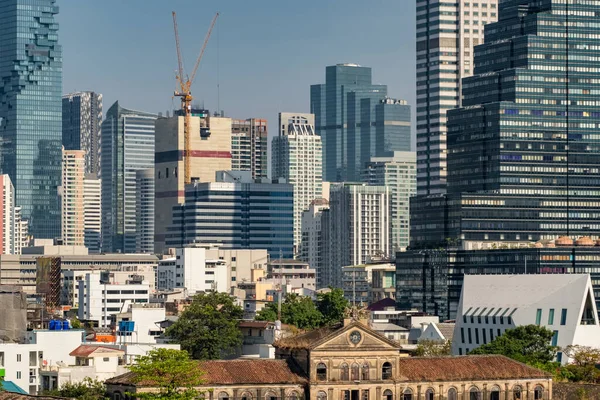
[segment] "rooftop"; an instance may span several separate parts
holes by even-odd
[[[111,355],[123,355],[124,351],[110,347],[94,345],[81,345],[73,351],[68,355],[75,357],[97,357]]]
[[[451,341],[452,341],[455,327],[455,323],[435,323],[435,325],[446,340]]]

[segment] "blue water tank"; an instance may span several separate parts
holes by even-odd
[[[55,320],[55,330],[62,330],[62,321],[60,320]]]
[[[119,331],[126,331],[126,322],[128,321],[120,321],[119,324]]]
[[[49,330],[55,330],[55,324],[56,326],[55,320],[50,320],[49,323]]]
[[[62,329],[64,330],[68,330],[70,329],[70,325],[68,320],[64,320],[62,323]]]
[[[134,327],[135,323],[134,321],[127,321],[127,330],[131,332],[133,332],[134,331]]]

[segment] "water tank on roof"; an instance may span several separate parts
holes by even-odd
[[[50,320],[49,323],[49,330],[55,330],[55,326],[56,324],[55,320]]]
[[[70,325],[68,320],[64,320],[63,322],[62,320],[62,329],[64,330],[68,330],[70,329]]]

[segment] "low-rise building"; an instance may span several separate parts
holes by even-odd
[[[418,342],[428,341],[441,344],[448,342],[452,343],[453,339],[454,331],[455,327],[455,323],[447,322],[445,323],[423,323],[422,333],[418,340]]]
[[[123,312],[111,315],[111,326],[116,332],[116,343],[121,344],[155,344],[164,332],[159,323],[166,319],[166,315],[165,308],[158,304],[133,304],[129,304],[128,309]]]
[[[353,303],[367,305],[385,298],[395,298],[395,265],[387,260],[376,261],[366,264],[347,266],[342,267],[342,285],[344,292],[344,297],[349,301]]]
[[[314,290],[316,290],[316,270],[313,268],[306,262],[290,259],[275,259],[268,263],[267,268],[267,279],[275,282],[279,282],[283,285],[291,285],[292,288],[304,288]]]

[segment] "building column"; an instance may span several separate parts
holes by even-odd
[[[461,385],[462,395],[462,399],[464,400],[468,400],[466,390],[466,385],[464,384]]]
[[[444,400],[444,385],[440,384],[439,387],[438,400]]]

